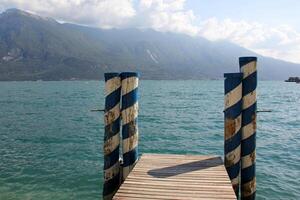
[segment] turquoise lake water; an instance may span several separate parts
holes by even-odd
[[[12,199],[33,200],[72,199],[97,200],[101,199],[102,187],[102,174],[103,158],[102,154],[103,134],[103,113],[89,111],[96,108],[102,109],[104,105],[104,82],[96,81],[60,82],[0,82],[0,200]],[[216,154],[223,156],[223,81],[149,81],[141,80],[140,85],[140,113],[139,118],[140,146],[140,153]],[[257,148],[257,199],[300,199],[300,84],[291,83],[260,81],[258,88],[258,110],[265,109],[272,109],[272,113],[258,113]]]

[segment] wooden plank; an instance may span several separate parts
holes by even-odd
[[[221,158],[217,156],[189,155],[157,154],[144,154],[134,168],[113,198],[115,200],[124,200],[149,199],[157,200],[166,199],[180,200],[184,199],[197,200],[206,199],[210,200],[217,199],[231,200],[236,199],[232,186]]]

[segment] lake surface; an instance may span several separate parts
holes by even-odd
[[[0,200],[13,199],[28,200],[93,199],[101,199],[103,157],[102,153],[103,135],[103,112],[90,112],[91,109],[102,109],[104,105],[104,82],[100,81],[62,81],[60,82],[0,82]],[[140,85],[140,113],[139,118],[140,146],[140,153],[216,154],[223,156],[223,81],[149,81],[141,80]],[[258,87],[258,110],[271,109],[272,113],[258,113],[257,148],[257,199],[300,199],[300,84],[290,83],[261,81]]]

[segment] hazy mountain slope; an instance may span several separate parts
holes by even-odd
[[[10,9],[0,15],[0,80],[58,80],[75,78],[80,79],[102,79],[105,71],[119,71],[136,70],[141,72],[143,78],[152,79],[187,79],[220,78],[224,72],[238,71],[238,56],[255,55],[259,57],[259,77],[263,79],[283,79],[293,75],[300,75],[300,65],[290,63],[260,56],[248,50],[224,41],[212,42],[200,37],[191,37],[180,34],[158,32],[151,30],[125,29],[121,30],[115,29],[106,30],[69,24],[61,24],[52,19],[37,16],[15,9]]]

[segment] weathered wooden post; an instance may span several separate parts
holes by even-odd
[[[243,100],[242,123],[242,131],[241,154],[242,158],[241,165],[241,200],[251,200],[255,199],[256,187],[255,167],[256,157],[256,114],[257,110],[256,99],[257,75],[257,71],[256,67],[257,59],[256,57],[240,57],[239,60],[240,70],[243,74],[243,79],[242,83],[243,87]]]
[[[122,164],[123,172],[123,180],[125,180],[128,175],[133,168],[136,163],[138,159],[138,126],[137,122],[138,112],[138,73],[132,72],[123,72],[121,74],[122,96],[122,108],[121,112],[122,118],[122,134],[123,166]]]
[[[241,151],[241,138],[242,132],[241,134],[242,111],[242,83],[243,73],[225,73],[224,75],[225,79],[224,84],[225,95],[224,102],[225,107],[224,112],[224,119],[225,117],[224,124],[224,160],[226,169],[231,181],[234,190],[238,199],[239,193],[239,183]]]
[[[121,81],[119,73],[105,73],[105,92],[106,94],[105,105],[104,124],[105,122],[104,145],[103,149],[104,153],[104,174],[103,197],[104,200],[110,200],[115,193],[119,187],[120,183],[120,164],[119,160],[120,132],[120,105],[121,85]]]

